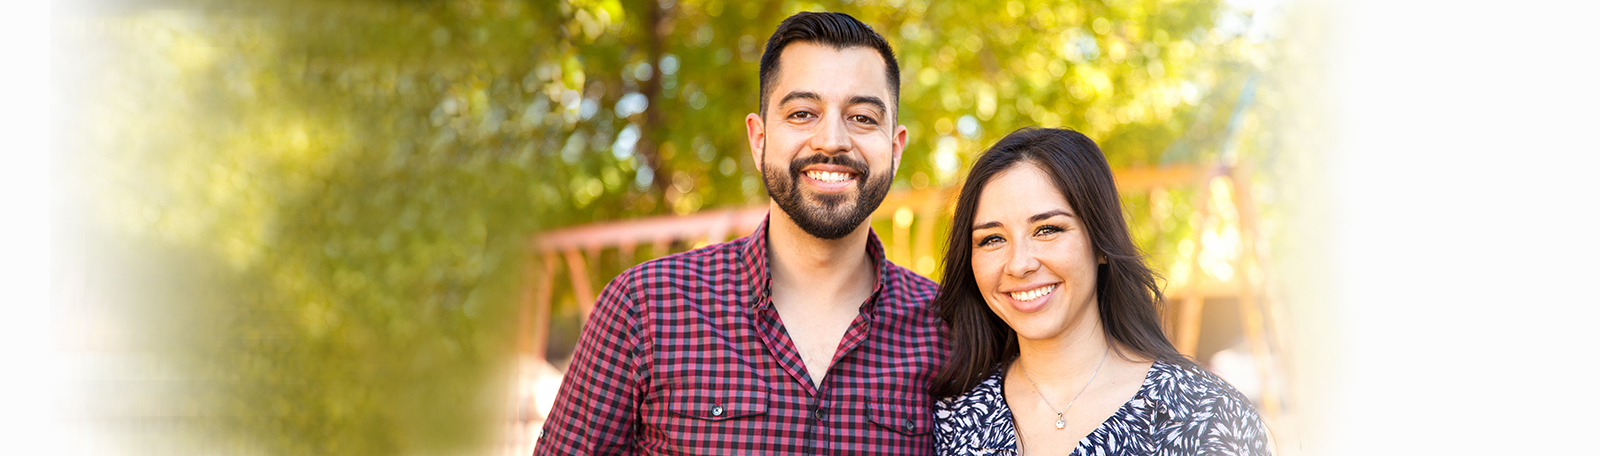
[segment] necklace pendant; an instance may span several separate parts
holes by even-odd
[[[1063,417],[1063,414],[1058,413],[1058,418],[1055,422],[1055,426],[1058,430],[1066,428],[1066,422]]]

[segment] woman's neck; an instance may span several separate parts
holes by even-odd
[[[1056,384],[1079,385],[1086,380],[1111,350],[1110,341],[1098,319],[1094,318],[1090,323],[1073,328],[1061,337],[1042,340],[1018,340],[1019,355],[1016,361],[1043,387]]]

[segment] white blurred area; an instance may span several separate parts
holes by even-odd
[[[1241,337],[1228,347],[1213,354],[1205,365],[1212,373],[1221,377],[1237,390],[1256,404],[1261,404],[1263,386],[1258,364],[1245,339]],[[1270,356],[1264,364],[1272,365],[1276,364]],[[1281,391],[1282,385],[1274,385]]]
[[[1600,272],[1594,195],[1600,178],[1599,104],[1594,32],[1600,5],[1578,1],[1448,2],[1368,0],[1320,6],[1331,25],[1332,139],[1326,161],[1329,270],[1323,280],[1331,285],[1329,320],[1318,323],[1328,336],[1321,349],[1328,357],[1310,360],[1304,374],[1327,376],[1319,402],[1326,410],[1317,442],[1307,444],[1311,454],[1594,454],[1597,446],[1589,440],[1598,424],[1593,337],[1600,300],[1591,288]]]
[[[0,259],[0,336],[0,366],[4,366],[0,393],[0,454],[59,455],[59,448],[51,445],[65,438],[53,405],[63,393],[59,382],[63,377],[56,355],[50,302],[51,184],[51,122],[54,111],[51,96],[51,52],[50,2],[8,2],[0,13],[0,101],[0,136],[4,142],[0,166]]]

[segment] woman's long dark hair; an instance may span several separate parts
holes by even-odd
[[[1104,255],[1107,264],[1099,265],[1096,288],[1100,320],[1111,345],[1125,357],[1129,352],[1143,358],[1193,367],[1193,362],[1179,353],[1165,336],[1158,317],[1164,299],[1153,272],[1147,267],[1131,238],[1110,169],[1099,147],[1079,132],[1063,129],[1024,128],[1007,135],[984,153],[973,166],[960,192],[944,258],[941,291],[934,301],[934,309],[949,327],[953,348],[932,383],[932,396],[938,399],[963,393],[984,379],[995,366],[1018,355],[1016,333],[987,306],[976,283],[971,264],[971,231],[980,195],[988,182],[997,174],[1024,163],[1036,165],[1048,175],[1085,226],[1094,251]]]

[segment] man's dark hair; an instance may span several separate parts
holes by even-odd
[[[898,113],[900,70],[894,53],[884,38],[865,24],[847,14],[827,12],[800,12],[784,20],[770,37],[761,60],[759,69],[760,87],[759,112],[764,118],[770,92],[778,77],[780,54],[790,43],[803,42],[825,45],[841,50],[857,47],[864,47],[876,50],[886,63],[886,76],[894,104],[893,116],[897,119]]]

